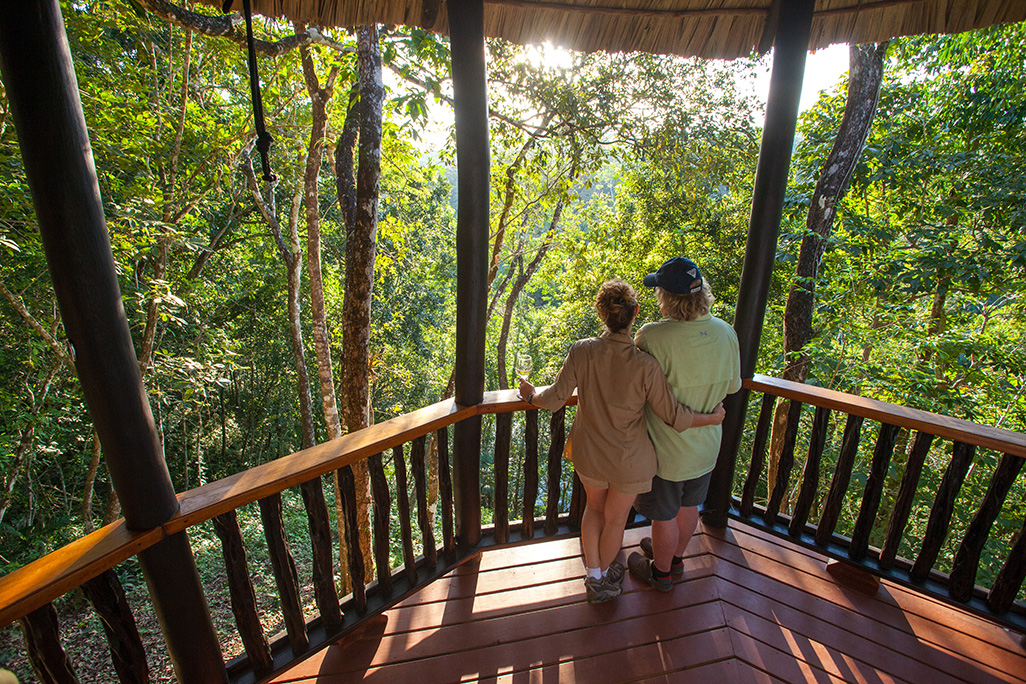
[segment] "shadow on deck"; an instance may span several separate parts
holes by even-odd
[[[482,681],[523,682],[900,682],[919,684],[1026,682],[1026,658],[1019,635],[968,613],[884,580],[876,594],[838,585],[826,571],[826,557],[736,523],[723,532],[702,527],[689,546],[684,576],[670,594],[657,593],[628,575],[621,598],[593,607],[585,601],[578,539],[564,539],[485,551],[409,597],[363,628],[272,680],[276,682],[363,682],[416,683]],[[627,530],[623,554],[635,551],[647,528]]]

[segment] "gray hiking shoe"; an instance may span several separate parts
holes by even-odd
[[[607,568],[606,579],[620,585],[625,575],[625,569],[622,563],[613,560]]]
[[[636,578],[647,583],[654,588],[661,592],[670,592],[673,588],[673,584],[670,576],[663,579],[655,578],[652,572],[653,566],[653,562],[639,553],[635,552],[628,557],[628,567],[631,574]]]
[[[652,540],[650,537],[644,537],[640,543],[640,547],[645,556],[650,559],[654,559]],[[670,574],[673,576],[683,575],[684,569],[683,562],[677,563],[671,563]]]
[[[608,578],[596,579],[588,577],[584,581],[587,594],[587,599],[590,604],[595,604],[605,602],[615,598],[621,594],[622,588],[620,584],[609,580]]]

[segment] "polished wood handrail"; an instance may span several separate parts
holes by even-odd
[[[180,494],[180,511],[160,526],[143,531],[129,531],[122,519],[61,548],[0,579],[0,628],[5,626],[165,538],[221,514],[240,507],[473,416],[523,411],[535,408],[520,399],[514,389],[486,392],[481,405],[460,407],[450,399],[420,409]],[[1026,435],[1019,433],[804,384],[758,375],[743,382],[746,388],[980,446],[1026,458]],[[576,394],[567,403],[576,405]]]
[[[216,481],[178,495],[180,507],[178,513],[161,525],[144,531],[130,531],[121,519],[0,578],[0,628],[57,598],[165,538],[222,514],[369,457],[475,415],[512,412],[530,409],[530,405],[518,398],[514,390],[487,392],[480,405],[461,407],[449,399],[391,419]]]
[[[162,540],[165,536],[160,526],[139,533],[128,530],[122,518],[86,536],[76,540],[25,566],[0,578],[0,628],[78,587],[87,581]]]
[[[1026,434],[974,423],[970,421],[848,394],[834,390],[756,374],[753,378],[743,380],[743,386],[747,389],[761,392],[811,405],[819,406],[912,430],[920,431],[948,439],[1026,458]]]

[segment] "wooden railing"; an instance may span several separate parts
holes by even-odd
[[[539,412],[515,397],[513,391],[489,392],[480,406],[460,407],[448,400],[183,493],[178,514],[159,527],[133,533],[121,520],[78,540],[0,579],[0,628],[18,619],[26,636],[27,650],[36,670],[51,673],[54,681],[72,681],[74,667],[62,648],[54,600],[80,587],[103,621],[116,673],[122,682],[146,681],[147,662],[133,616],[114,567],[164,539],[211,520],[222,547],[232,611],[245,651],[225,664],[232,682],[258,682],[333,641],[458,564],[472,551],[459,549],[454,529],[448,426],[473,416],[495,414],[494,472],[486,473],[493,481],[492,527],[487,530],[483,545],[502,544],[567,533],[580,522],[580,486],[566,493],[563,459],[565,409],[551,414],[548,455],[539,463]],[[354,591],[341,599],[337,593],[330,519],[320,476],[338,470],[342,505],[350,531],[356,528],[357,506],[351,465],[366,460],[372,487],[374,578],[364,577],[364,561],[359,545],[347,535],[345,543]],[[281,609],[285,633],[269,640],[259,617],[250,564],[236,510],[257,503]],[[316,610],[312,617],[304,614],[299,578],[282,515],[282,491],[299,485],[310,531],[312,579]],[[428,438],[434,433],[437,450],[438,484],[437,518],[442,542],[439,555],[428,511]],[[397,506],[403,559],[400,567],[392,568],[390,556],[392,502]],[[520,480],[511,487],[509,466],[513,444],[524,451]],[[539,498],[539,467],[544,467],[546,488]],[[514,441],[514,412],[525,415]],[[520,524],[510,529],[510,510],[521,513]],[[393,480],[386,478],[385,459],[391,456]],[[412,479],[414,502],[408,496]]]
[[[233,614],[245,650],[225,663],[232,682],[259,682],[337,639],[466,559],[474,550],[461,548],[454,529],[448,427],[465,419],[496,414],[483,434],[494,433],[493,468],[482,468],[483,513],[491,509],[492,525],[483,530],[481,545],[508,544],[574,533],[582,514],[582,489],[564,461],[565,410],[550,414],[547,450],[538,412],[507,391],[488,393],[483,403],[469,408],[442,402],[184,493],[179,513],[158,528],[133,533],[120,520],[0,579],[0,628],[18,619],[37,668],[58,673],[52,681],[65,681],[74,667],[62,649],[53,601],[79,587],[102,618],[116,671],[123,683],[146,679],[146,656],[114,567],[161,540],[211,521],[221,542]],[[956,602],[1021,630],[1026,626],[1023,606],[1014,602],[1026,569],[1026,533],[1013,545],[991,587],[976,587],[977,568],[992,526],[1026,456],[1026,436],[823,389],[758,376],[744,383],[749,391],[764,394],[757,418],[745,429],[751,452],[739,455],[741,467],[732,516],[949,601]],[[365,460],[372,480],[374,578],[365,578],[359,545],[345,538],[354,590],[344,598],[337,595],[330,522],[320,476],[339,471],[344,512],[354,528],[357,507],[350,466]],[[978,447],[1003,453],[987,490],[962,538],[949,575],[933,569],[947,535],[954,503]],[[252,504],[258,505],[285,632],[269,639],[257,611],[250,556],[235,511]],[[303,609],[298,575],[282,517],[282,492],[299,485],[310,534],[314,611]],[[943,452],[946,466],[921,540],[906,530],[925,463]],[[777,398],[790,400],[788,425],[774,484],[769,488],[763,475],[772,414]],[[889,510],[880,511],[886,478],[902,430],[913,444],[901,469],[901,486]],[[435,528],[428,521],[428,440],[433,434],[437,450],[439,490]],[[854,477],[865,478],[857,519],[847,536],[836,531]],[[867,419],[880,425],[871,459],[858,452]],[[389,527],[395,503],[403,561],[393,568],[389,548],[396,531]],[[809,445],[801,474],[794,472],[796,447],[802,439]],[[832,441],[834,415],[846,415],[842,436]],[[900,557],[901,544],[918,549],[913,561]],[[803,406],[815,406],[811,427],[802,418]],[[385,475],[389,458],[393,477]],[[440,530],[440,554],[434,539]]]
[[[758,375],[744,383],[744,388],[763,395],[751,442],[749,469],[739,472],[744,484],[730,514],[739,520],[825,551],[831,556],[971,610],[1022,631],[1026,628],[1026,609],[1015,601],[1026,574],[1026,529],[1021,529],[1007,553],[1000,558],[1001,568],[990,586],[976,586],[982,553],[1007,496],[1026,459],[1026,435],[821,388]],[[980,499],[971,503],[972,517],[960,540],[949,540],[956,502],[971,467],[982,465],[976,449],[994,450],[1001,456]],[[945,469],[930,506],[924,534],[910,534],[909,527],[916,496],[927,491],[922,482],[928,461]],[[767,452],[776,399],[788,400],[787,420],[774,481],[767,483]],[[859,498],[857,517],[847,536],[836,531],[846,497]],[[871,457],[859,454],[862,435],[869,430],[867,422],[879,425]],[[946,543],[958,542],[948,573],[934,569]],[[888,473],[901,479],[891,506],[881,508]],[[807,448],[801,473],[794,472],[800,434]],[[838,430],[831,423],[844,419],[842,435],[828,446],[828,438]],[[800,428],[806,405],[813,407],[811,426]],[[866,482],[859,493],[851,484],[856,473]],[[894,454],[900,436],[912,447]],[[833,472],[827,472],[825,455],[830,453]],[[901,548],[907,549],[908,559],[898,555]]]

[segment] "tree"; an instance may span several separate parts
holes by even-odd
[[[813,336],[812,319],[818,270],[832,230],[838,207],[846,192],[875,117],[883,76],[883,63],[888,44],[884,42],[876,45],[853,45],[849,47],[849,73],[847,95],[843,116],[832,147],[824,163],[810,201],[805,233],[802,238],[794,279],[784,310],[784,353],[787,361],[782,378],[797,382],[804,382],[808,371],[809,356],[801,351]],[[775,482],[777,468],[783,447],[790,402],[780,402],[775,409],[767,478],[770,483]]]

